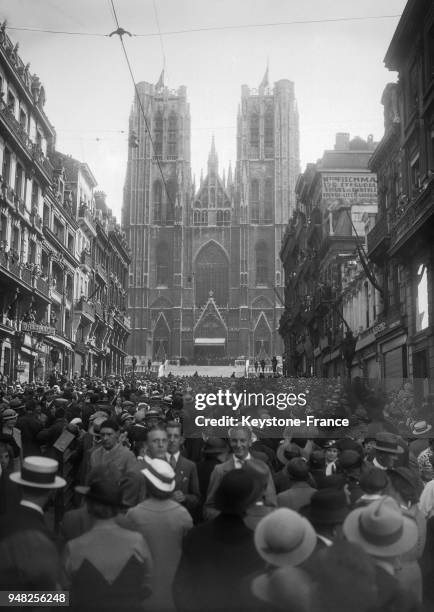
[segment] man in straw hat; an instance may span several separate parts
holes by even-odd
[[[22,499],[18,507],[3,517],[0,526],[0,540],[12,533],[26,529],[33,529],[41,531],[51,537],[52,535],[44,519],[44,508],[55,490],[62,488],[66,485],[66,481],[57,475],[58,469],[58,462],[46,457],[30,456],[23,459],[21,470],[11,473],[9,477],[11,481],[20,487]]]

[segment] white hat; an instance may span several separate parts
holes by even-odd
[[[147,465],[141,472],[158,490],[165,492],[172,492],[175,488],[175,472],[167,461],[155,458],[155,459],[145,456],[144,458]]]
[[[420,421],[413,423],[412,428],[412,435],[419,436],[417,435],[422,435],[428,433],[432,428],[432,426],[425,421],[423,420],[424,421]]]
[[[10,474],[10,479],[14,482],[21,485],[38,488],[47,489],[55,489],[65,487],[66,481],[57,475],[58,468],[59,464],[56,460],[45,457],[35,456],[29,456],[24,458],[20,472],[14,472]]]

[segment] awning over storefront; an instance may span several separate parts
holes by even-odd
[[[227,339],[223,338],[195,338],[194,340],[194,344],[197,345],[206,346],[225,345]]]
[[[62,338],[55,336],[46,336],[46,339],[53,342],[65,347],[69,350],[73,350],[72,344],[68,342]]]

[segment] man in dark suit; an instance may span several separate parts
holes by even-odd
[[[253,476],[245,470],[233,470],[223,476],[215,496],[215,500],[219,515],[214,519],[194,527],[184,538],[182,556],[173,585],[173,595],[178,612],[220,612],[224,610],[228,612],[235,612],[252,609],[246,601],[242,586],[247,577],[263,568],[263,563],[254,546],[253,532],[243,523],[243,516],[250,504],[254,502],[255,492],[255,484]]]
[[[58,462],[48,457],[25,457],[20,472],[13,472],[10,476],[11,481],[20,487],[22,498],[19,505],[2,517],[0,524],[0,541],[12,533],[30,529],[44,532],[48,537],[54,538],[45,522],[44,513],[44,508],[52,494],[53,490],[64,487],[67,483],[64,479],[57,476]]]
[[[221,464],[216,466],[211,476],[208,492],[203,514],[206,519],[214,519],[219,513],[215,506],[215,494],[225,474],[234,470],[241,469],[245,463],[249,461],[253,458],[258,461],[261,461],[262,452],[259,457],[254,451],[250,451],[252,443],[252,431],[247,427],[234,427],[229,430],[229,441],[233,454],[228,460]],[[275,507],[277,506],[276,493],[271,473],[268,467],[264,464],[268,472],[268,479],[263,498],[264,505]]]
[[[175,490],[172,497],[177,502],[183,505],[191,512],[199,505],[200,499],[200,491],[196,464],[182,456],[180,450],[183,440],[181,429],[182,427],[180,423],[175,421],[170,421],[167,425],[168,451],[166,457],[167,460],[175,472]]]

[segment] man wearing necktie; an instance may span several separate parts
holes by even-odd
[[[207,499],[204,508],[204,517],[207,519],[214,519],[219,513],[215,506],[215,494],[221,481],[226,473],[236,469],[242,469],[246,462],[248,462],[253,458],[257,461],[261,461],[264,465],[268,472],[268,479],[263,498],[264,505],[275,507],[277,506],[276,492],[271,473],[268,467],[255,452],[250,450],[253,441],[251,430],[247,427],[233,427],[229,431],[229,440],[233,455],[226,461],[215,467],[212,473],[208,489]]]
[[[166,456],[167,460],[175,472],[175,490],[172,496],[173,499],[187,508],[190,512],[198,506],[200,499],[200,493],[197,469],[195,463],[182,456],[180,450],[183,440],[181,429],[181,423],[172,421],[167,424],[168,446]]]

